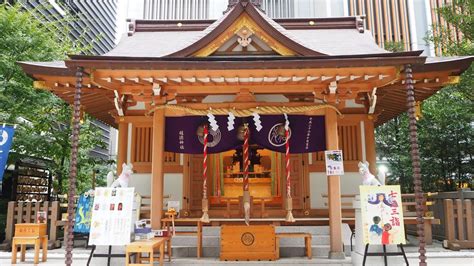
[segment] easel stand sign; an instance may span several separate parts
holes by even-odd
[[[92,217],[89,241],[89,245],[92,245],[92,250],[87,265],[89,265],[92,257],[108,257],[108,266],[112,257],[125,257],[125,254],[111,254],[112,246],[123,246],[130,243],[132,230],[133,226],[132,219],[134,196],[134,188],[96,188],[92,212]],[[108,253],[104,254],[95,254],[96,246],[108,246]]]
[[[362,223],[363,227],[363,238],[365,246],[363,261],[363,265],[365,266],[367,256],[384,256],[384,265],[388,266],[388,256],[403,256],[406,264],[409,265],[403,247],[406,242],[404,229],[400,186],[360,186]],[[368,252],[369,245],[382,245],[383,252]],[[387,245],[396,245],[400,248],[401,252],[387,252]]]

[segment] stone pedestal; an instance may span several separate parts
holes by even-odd
[[[351,254],[352,260],[352,264],[358,266],[362,265],[364,255],[365,247],[362,234],[363,229],[362,220],[360,198],[358,194],[353,202],[353,207],[355,210],[355,245],[353,250]],[[366,260],[366,266],[370,265],[377,266],[384,266],[384,260],[383,256],[377,257],[372,257],[368,256]],[[397,256],[391,257],[387,257],[388,265],[405,265],[404,261],[403,256]],[[370,245],[368,251],[369,252],[382,252],[383,250],[382,245]],[[400,249],[395,245],[387,245],[386,248],[387,252],[396,252]]]

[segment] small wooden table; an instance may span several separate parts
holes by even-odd
[[[202,222],[200,218],[175,218],[174,220],[175,224],[180,223],[196,223],[197,229],[196,231],[192,231],[180,232],[178,231],[174,233],[177,235],[196,235],[197,237],[197,258],[201,258],[202,254]],[[170,227],[172,222],[172,218],[164,218],[163,220],[162,218],[163,228],[167,229],[170,236],[171,236],[172,232],[171,228]]]
[[[165,254],[165,244],[168,243],[167,254],[168,252],[169,262],[171,259],[171,248],[170,237],[158,237],[148,240],[142,240],[130,243],[126,247],[126,266],[132,266],[153,265],[154,261],[154,253],[157,248],[159,248],[160,255],[159,260],[159,265],[163,265],[163,262]],[[132,255],[136,255],[136,263],[130,263],[130,258]],[[143,258],[141,257],[141,253],[148,253],[150,256]],[[148,264],[141,263],[144,259],[148,260]]]

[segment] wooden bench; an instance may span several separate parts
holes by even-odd
[[[281,238],[304,238],[305,242],[306,255],[310,260],[312,257],[312,235],[309,233],[277,233],[276,236],[276,246],[275,244],[276,249],[277,259],[280,257],[280,253],[279,249],[280,245],[279,242]]]
[[[40,247],[42,250],[42,262],[47,262],[47,256],[48,236],[38,236],[36,237],[14,237],[12,243],[12,254],[11,263],[16,265],[17,257],[17,249],[19,244],[21,248],[21,262],[24,262],[25,260],[26,245],[34,245],[35,252],[34,255],[34,265],[38,264],[39,260],[39,253]]]
[[[126,247],[126,266],[132,266],[153,265],[154,261],[154,254],[156,249],[159,249],[160,256],[159,259],[159,265],[163,265],[164,258],[165,254],[165,244],[167,243],[168,248],[167,249],[168,256],[170,262],[171,258],[171,248],[170,237],[159,237],[148,240],[142,240],[130,243]],[[130,263],[130,256],[136,256],[136,263]],[[148,257],[142,257],[140,253],[148,253]],[[144,265],[143,261],[147,261],[149,263]]]
[[[174,221],[175,224],[180,224],[178,223],[185,224],[196,224],[196,231],[175,231],[176,236],[177,235],[196,235],[197,237],[197,258],[200,258],[202,255],[202,223],[203,223],[200,218],[175,218]],[[170,218],[164,218],[161,220],[163,225],[162,228],[166,228],[167,230],[169,235],[171,236],[172,232],[171,225],[172,227],[172,219]]]

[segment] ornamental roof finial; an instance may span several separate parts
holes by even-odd
[[[249,3],[260,9],[261,9],[262,4],[263,0],[229,0],[228,8],[227,9],[224,13],[228,12],[231,8],[240,3],[244,6],[245,6]]]

